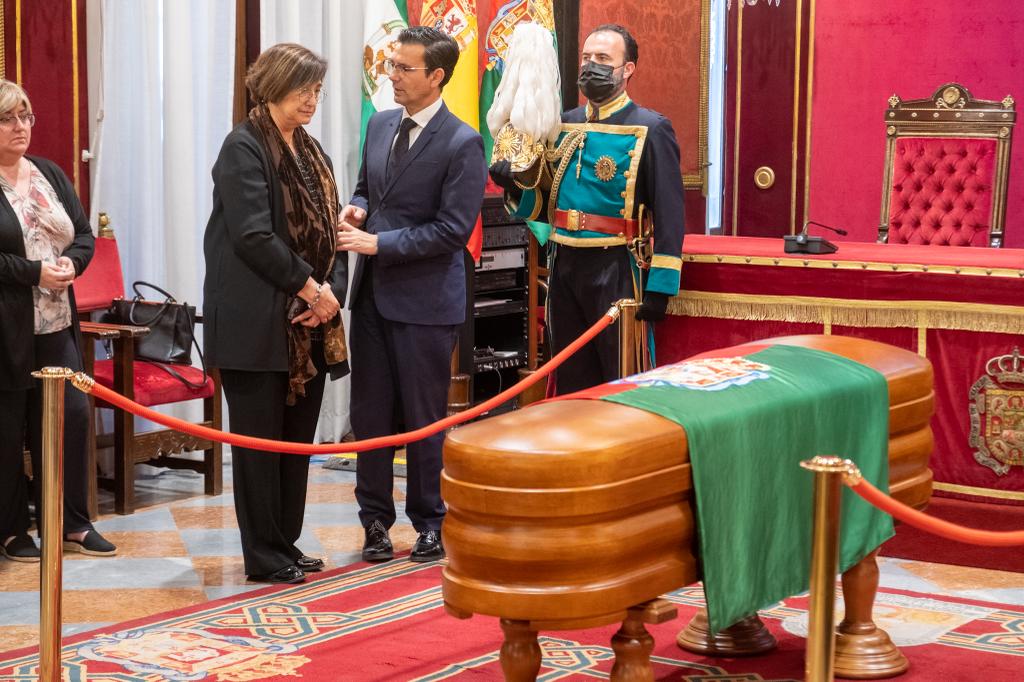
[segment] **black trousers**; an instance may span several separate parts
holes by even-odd
[[[241,535],[245,571],[249,576],[272,573],[294,563],[302,554],[295,544],[300,536],[304,517],[309,461],[308,456],[276,453],[232,446],[233,491],[236,515]],[[312,442],[317,426],[327,370],[323,352],[323,341],[314,342],[311,352],[318,374],[306,384],[306,395],[297,399],[295,406],[287,406],[288,372],[264,372],[221,369],[223,391],[227,402],[232,433],[272,439],[299,442]]]
[[[31,451],[32,466],[35,477],[34,496],[37,513],[37,528],[42,529],[41,471],[42,465],[42,384],[36,380],[34,388],[27,390],[0,390],[0,542],[10,536],[27,531],[30,525],[26,480],[23,471],[23,448],[26,441]],[[63,529],[66,534],[92,529],[88,511],[88,476],[96,474],[87,468],[89,423],[90,413],[86,395],[65,381],[64,400],[64,472]],[[75,371],[82,371],[81,355],[75,341],[73,329],[69,328],[62,331],[34,336],[37,368],[48,366],[68,367]]]
[[[388,435],[429,425],[446,416],[452,352],[455,344],[457,328],[453,325],[413,325],[387,320],[380,315],[374,301],[370,273],[365,273],[352,313],[351,351],[352,355],[352,428],[357,439]],[[446,510],[440,494],[440,475],[442,467],[442,446],[445,434],[441,433],[407,445],[407,482],[406,513],[417,531],[440,530]],[[389,528],[395,523],[396,514],[393,496],[393,464],[395,447],[358,452],[356,495],[361,523],[365,528],[377,519]]]
[[[549,289],[547,306],[547,327],[552,347],[552,355],[560,352],[598,321],[613,303],[622,298],[636,298],[629,254],[624,246],[579,248],[557,244],[549,280]],[[556,391],[560,396],[617,379],[619,370],[618,332],[613,324],[583,347],[556,370]]]

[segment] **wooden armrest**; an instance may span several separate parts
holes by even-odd
[[[87,321],[82,321],[80,324],[81,332],[85,335],[94,338],[104,339],[115,338],[138,338],[147,335],[151,330],[147,327],[124,325]]]
[[[195,314],[195,322],[201,324],[203,323],[203,316],[201,312],[197,310]]]

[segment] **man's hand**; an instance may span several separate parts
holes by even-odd
[[[346,223],[353,227],[359,228],[364,225],[366,217],[366,210],[354,205],[350,204],[343,208],[339,216],[339,223]]]
[[[378,251],[378,236],[374,234],[369,234],[346,221],[342,221],[339,225],[339,230],[337,234],[337,250],[354,252],[365,255],[376,255]],[[365,211],[362,218],[365,219]]]
[[[643,301],[637,310],[636,315],[636,319],[650,322],[657,322],[661,321],[665,318],[668,300],[668,295],[656,292],[645,292]]]
[[[496,162],[489,167],[489,174],[494,183],[506,191],[513,192],[520,191],[514,180],[510,161],[506,160],[502,160]]]

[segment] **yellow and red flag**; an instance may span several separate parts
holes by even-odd
[[[434,27],[447,33],[459,44],[460,56],[451,79],[443,90],[443,98],[449,110],[468,125],[479,131],[480,114],[479,105],[478,40],[477,9],[475,0],[423,0],[420,16],[421,25]],[[479,260],[482,249],[482,224],[479,218],[467,245],[467,249],[475,260]],[[490,152],[485,149],[485,156]]]

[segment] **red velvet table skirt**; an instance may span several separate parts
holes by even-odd
[[[1024,359],[1014,355],[1024,344],[1024,250],[840,243],[838,253],[822,256],[784,253],[782,239],[686,236],[680,294],[671,300],[669,317],[656,328],[658,363],[672,362],[700,352],[772,336],[802,333],[833,333],[877,340],[918,352],[934,363],[937,412],[932,423],[936,442],[932,462],[937,494],[1024,505]]]

